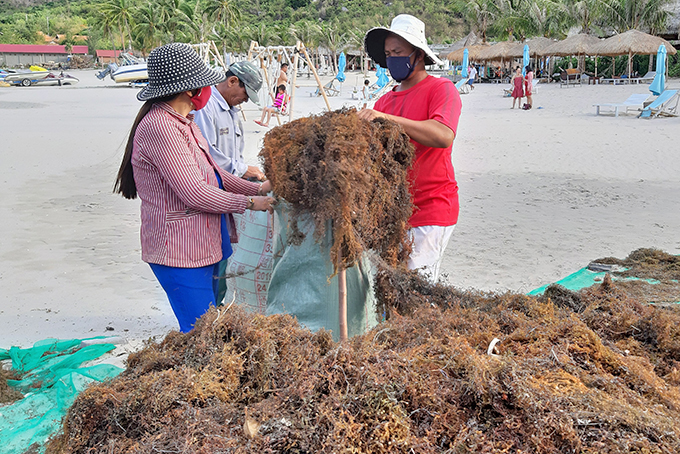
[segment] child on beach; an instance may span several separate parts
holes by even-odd
[[[525,75],[525,95],[527,99],[527,103],[525,105],[525,110],[531,109],[533,103],[532,94],[534,74],[531,66],[527,65],[525,68],[526,77]]]
[[[513,101],[512,109],[514,109],[516,101],[519,100],[518,105],[521,109],[521,100],[524,96],[524,87],[523,87],[525,79],[521,72],[520,66],[517,66],[514,74],[511,80],[511,84],[513,87],[512,95]]]
[[[366,108],[370,97],[369,81],[370,80],[366,79],[364,81],[364,85],[362,90],[363,108]]]
[[[282,114],[285,109],[287,103],[286,96],[286,88],[284,84],[282,84],[277,87],[277,94],[275,99],[273,105],[268,106],[263,109],[261,119],[259,120],[254,120],[257,124],[264,127],[268,127],[271,116],[274,113],[278,114]],[[266,115],[266,124],[264,121]]]

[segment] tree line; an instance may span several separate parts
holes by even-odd
[[[82,0],[78,1],[60,0],[29,8],[10,10],[0,13],[0,43],[44,43],[44,35],[59,36],[59,43],[68,45],[87,44],[92,49],[133,49],[146,52],[161,44],[174,41],[197,42],[212,40],[225,51],[245,52],[253,39],[263,45],[293,45],[298,39],[311,48],[322,46],[334,53],[350,48],[361,49],[364,33],[371,27],[389,24],[392,17],[403,12],[414,14],[425,22],[430,43],[450,43],[472,30],[484,40],[522,39],[537,36],[563,38],[572,30],[604,36],[634,28],[653,33],[664,32],[670,16],[669,9],[674,0],[238,0]]]

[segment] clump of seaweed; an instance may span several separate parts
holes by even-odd
[[[380,119],[369,122],[359,119],[354,108],[299,119],[267,132],[261,154],[266,174],[271,181],[275,193],[292,205],[292,219],[303,213],[313,216],[316,240],[323,237],[330,222],[333,238],[330,257],[337,270],[338,256],[342,252],[342,265],[346,268],[356,263],[362,251],[368,249],[377,252],[384,261],[391,266],[404,262],[410,253],[410,244],[407,236],[408,220],[412,212],[412,206],[407,175],[414,156],[413,146],[400,126],[390,120]],[[292,232],[299,232],[293,224]]]
[[[648,305],[629,296],[625,288],[610,280],[574,294],[565,289],[540,296],[467,292],[439,284],[433,285],[414,272],[383,270],[375,287],[388,318],[371,331],[338,345],[325,330],[315,333],[302,329],[291,316],[254,316],[234,307],[210,310],[189,334],[174,333],[129,357],[129,369],[111,382],[92,386],[79,397],[64,420],[63,434],[53,440],[47,454],[180,452],[185,453],[457,453],[490,452],[559,453],[680,453],[680,372],[680,310]]]
[[[23,394],[17,390],[9,386],[7,382],[9,380],[14,380],[18,379],[15,373],[11,370],[6,370],[0,366],[0,405],[10,403],[23,398]]]
[[[630,253],[627,258],[623,260],[611,257],[603,258],[595,261],[599,263],[614,264],[627,268],[627,270],[618,274],[625,276],[641,278],[654,279],[661,281],[674,280],[680,280],[680,256],[672,255],[660,250],[651,248],[640,248]]]
[[[595,261],[598,263],[618,265],[624,269],[615,273],[617,277],[630,280],[621,280],[617,281],[617,288],[626,288],[626,293],[641,301],[662,304],[671,304],[680,302],[680,256],[672,255],[657,249],[641,248],[630,253],[628,257],[623,260],[611,257],[602,258]]]

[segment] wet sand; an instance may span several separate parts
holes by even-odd
[[[596,116],[592,103],[624,101],[631,93],[647,93],[647,85],[560,87],[556,85],[539,85],[532,111],[511,110],[512,99],[502,97],[502,85],[477,85],[473,93],[463,96],[463,111],[454,147],[454,163],[460,188],[461,216],[442,267],[449,283],[463,288],[526,292],[576,271],[595,258],[610,256],[623,257],[639,247],[654,247],[680,255],[680,157],[677,143],[680,118],[641,120],[632,115]],[[177,325],[167,299],[139,252],[139,202],[126,200],[111,193],[130,125],[141,104],[135,98],[137,90],[96,79],[91,71],[72,71],[82,82],[74,87],[0,87],[0,194],[0,347],[26,346],[48,337],[69,338],[119,334],[135,345],[146,338],[163,336]],[[253,103],[245,105],[247,159],[254,164],[266,129],[252,122],[261,114]],[[301,78],[294,105],[296,117],[321,112],[325,106],[322,98],[310,96],[314,79]],[[352,87],[362,85],[359,74],[349,73],[340,96],[331,98],[332,108],[360,104],[351,98]],[[680,87],[680,80],[669,80],[667,86]]]

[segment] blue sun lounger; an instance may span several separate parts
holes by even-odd
[[[459,80],[455,85],[460,94],[466,94],[470,92],[471,88],[469,84],[468,83],[468,79],[466,78],[462,78],[464,79]]]
[[[659,116],[677,116],[677,110],[679,98],[678,97],[678,90],[665,90],[650,104],[643,109],[639,117],[642,118],[655,118]]]

